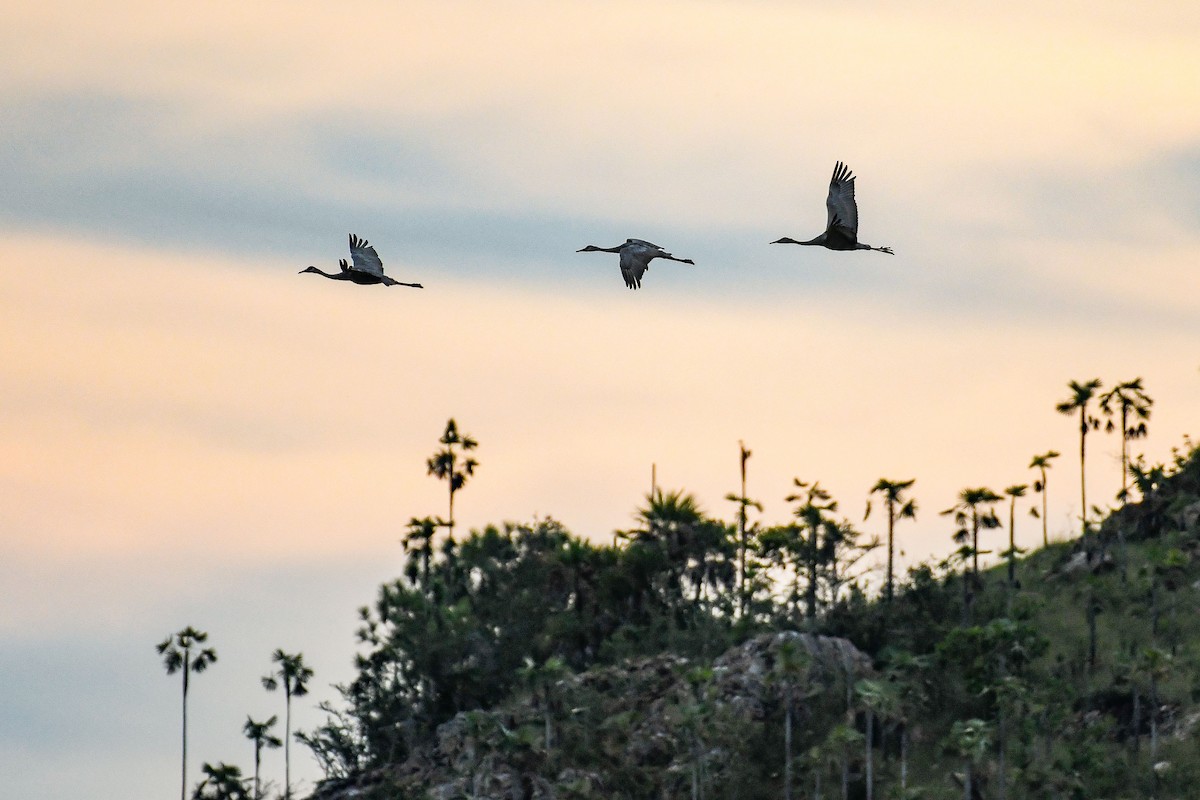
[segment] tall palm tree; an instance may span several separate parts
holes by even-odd
[[[291,698],[308,694],[307,683],[315,673],[303,663],[302,653],[288,654],[278,648],[272,655],[272,660],[279,665],[275,671],[262,678],[262,685],[269,691],[275,691],[282,683],[286,700],[285,733],[284,741],[285,751],[285,798],[291,798],[290,767],[290,710]]]
[[[800,491],[785,498],[786,502],[799,504],[793,513],[801,522],[807,537],[801,544],[803,552],[797,555],[807,570],[806,601],[806,619],[811,630],[815,626],[817,599],[818,575],[823,562],[821,550],[822,536],[836,522],[828,515],[837,511],[838,504],[829,493],[819,486],[819,482],[807,483],[795,478],[793,483]]]
[[[746,554],[748,549],[748,529],[747,524],[748,510],[751,506],[760,512],[764,509],[760,502],[750,499],[747,495],[746,482],[747,462],[752,453],[739,441],[741,481],[741,495],[726,494],[725,499],[738,504],[738,610],[741,617],[746,614],[748,606]]]
[[[1127,445],[1130,440],[1145,437],[1147,433],[1146,421],[1150,418],[1153,401],[1145,392],[1142,383],[1142,378],[1138,378],[1120,383],[1099,398],[1100,408],[1109,419],[1105,429],[1110,433],[1116,429],[1112,418],[1119,408],[1121,436],[1121,464],[1122,486],[1119,498],[1123,503],[1127,498],[1128,491],[1129,463]],[[1130,414],[1136,420],[1141,420],[1136,425],[1130,424]]]
[[[775,665],[775,678],[782,686],[784,693],[785,726],[784,737],[784,800],[792,800],[792,767],[793,719],[797,685],[805,680],[811,665],[811,660],[807,652],[799,647],[795,638],[790,638],[779,643]]]
[[[864,776],[866,788],[866,800],[874,800],[874,763],[873,752],[874,726],[876,719],[885,722],[892,717],[899,702],[899,697],[894,685],[885,681],[862,679],[855,684],[855,692],[865,713],[865,763]]]
[[[1070,416],[1078,412],[1079,418],[1081,485],[1081,516],[1082,530],[1085,534],[1088,529],[1086,495],[1085,462],[1086,448],[1086,437],[1089,431],[1099,428],[1099,420],[1088,413],[1088,405],[1102,385],[1100,379],[1096,378],[1082,383],[1074,380],[1069,381],[1070,396],[1056,405],[1056,410],[1060,413]]]
[[[1057,451],[1051,450],[1033,457],[1029,466],[1032,469],[1040,469],[1040,479],[1034,482],[1034,491],[1042,495],[1042,510],[1041,514],[1043,531],[1043,546],[1048,547],[1047,493],[1047,477],[1046,470],[1052,466],[1050,462],[1061,455]],[[1037,515],[1036,509],[1032,512]]]
[[[977,579],[979,572],[978,557],[980,553],[978,542],[978,533],[980,528],[998,528],[1000,523],[995,514],[988,506],[1003,499],[987,487],[977,488],[966,488],[960,491],[956,505],[941,512],[941,515],[952,515],[958,527],[954,535],[955,541],[961,544],[966,542],[969,537],[973,563],[972,572]]]
[[[1007,576],[1008,582],[1007,611],[1011,615],[1012,596],[1015,590],[1015,557],[1018,552],[1015,543],[1015,505],[1017,498],[1024,496],[1028,487],[1026,484],[1011,485],[1005,489],[1005,493],[1010,499],[1009,546],[1006,553],[1008,564]]]
[[[427,460],[428,473],[448,482],[449,492],[449,516],[445,524],[452,536],[454,523],[454,494],[463,487],[478,465],[474,458],[467,458],[460,463],[459,456],[476,448],[478,443],[469,434],[460,434],[455,421],[452,417],[448,420],[446,428],[439,441],[444,447]]]
[[[243,728],[244,735],[254,743],[254,800],[261,800],[260,768],[261,758],[261,750],[265,747],[274,749],[280,747],[283,743],[278,737],[273,735],[270,730],[277,722],[277,716],[274,715],[264,722],[257,722],[248,716]]]
[[[189,626],[169,636],[155,648],[163,657],[168,676],[182,670],[182,757],[181,780],[181,800],[186,800],[187,722],[187,702],[190,672],[201,673],[218,660],[216,650],[210,647],[199,647],[208,639],[208,634]],[[196,653],[192,654],[194,648]]]
[[[904,481],[894,481],[881,478],[870,491],[871,495],[878,493],[882,494],[888,515],[887,570],[885,596],[886,604],[890,607],[893,596],[894,568],[894,525],[897,519],[915,519],[917,507],[914,500],[903,498],[903,493],[915,483],[915,479]],[[871,511],[871,503],[868,499],[864,521],[868,518]]]

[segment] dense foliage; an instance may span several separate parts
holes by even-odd
[[[817,485],[796,481],[795,522],[771,528],[711,519],[686,492],[655,492],[637,513],[638,527],[601,546],[574,536],[552,519],[475,531],[460,541],[442,534],[438,519],[411,520],[404,575],[381,588],[374,606],[361,609],[359,672],[323,726],[301,735],[334,779],[372,775],[380,797],[407,797],[411,792],[378,777],[406,762],[419,762],[437,732],[465,736],[476,761],[487,751],[523,775],[520,796],[657,797],[667,794],[718,797],[811,796],[822,791],[832,796],[1093,797],[1179,796],[1200,777],[1200,756],[1192,740],[1200,660],[1192,584],[1200,575],[1200,455],[1189,445],[1169,466],[1129,465],[1139,502],[1126,504],[1076,542],[1054,544],[1002,568],[975,570],[978,536],[998,537],[996,516],[977,507],[1001,498],[967,489],[953,512],[963,547],[941,564],[919,564],[898,581],[891,602],[865,596],[856,564],[874,544],[837,513],[837,502]],[[713,669],[720,655],[765,633],[791,630],[847,639],[874,663],[872,674],[814,681],[811,663],[783,647],[770,654],[764,707],[752,714],[741,713]],[[628,744],[648,731],[653,716],[655,747]],[[637,681],[638,670],[670,678]]]

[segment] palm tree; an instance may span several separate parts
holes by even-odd
[[[262,683],[265,689],[273,692],[281,683],[284,689],[286,701],[285,730],[284,744],[285,748],[285,798],[291,798],[290,769],[290,704],[292,698],[308,694],[307,681],[313,677],[313,671],[303,663],[302,653],[288,654],[278,648],[272,655],[272,660],[280,665],[276,671],[262,678]]]
[[[250,796],[246,790],[245,781],[238,767],[221,762],[214,766],[205,762],[201,768],[206,777],[197,787],[193,795],[193,800],[251,800]]]
[[[752,453],[739,440],[741,480],[741,495],[726,494],[725,499],[738,504],[738,611],[741,616],[745,615],[748,607],[746,555],[748,547],[747,511],[749,507],[756,508],[760,513],[763,509],[762,503],[748,498],[746,488],[746,464]]]
[[[802,651],[794,637],[779,643],[775,665],[776,678],[784,690],[785,729],[784,734],[784,800],[791,800],[792,780],[792,764],[793,722],[796,686],[807,676],[811,661],[806,651]]]
[[[248,716],[243,728],[244,735],[254,743],[254,794],[255,800],[261,800],[260,767],[262,747],[279,748],[283,743],[279,738],[270,733],[270,729],[277,723],[277,716],[274,715],[264,722],[257,722]]]
[[[955,522],[959,527],[954,536],[955,541],[961,544],[966,542],[969,536],[973,564],[972,571],[977,579],[979,572],[978,557],[980,553],[978,542],[978,533],[980,528],[997,528],[1000,524],[992,509],[984,509],[981,513],[981,508],[1001,500],[1001,496],[986,487],[966,488],[960,491],[957,504],[941,512],[941,515],[953,515]]]
[[[904,481],[893,481],[881,478],[870,491],[870,494],[880,493],[884,499],[888,514],[887,567],[885,597],[886,603],[889,608],[893,598],[894,564],[894,525],[897,519],[915,519],[916,511],[915,501],[903,498],[903,492],[915,484],[915,479]],[[871,503],[868,499],[864,521],[868,518],[871,510]]]
[[[524,684],[529,687],[537,703],[542,706],[546,753],[549,757],[553,743],[552,717],[553,709],[553,687],[570,672],[564,660],[557,656],[552,656],[539,665],[531,658],[526,655],[523,666],[518,671],[518,676]]]
[[[1051,450],[1043,454],[1034,455],[1028,468],[1040,470],[1040,479],[1034,483],[1034,490],[1042,495],[1042,510],[1041,514],[1043,530],[1043,547],[1048,546],[1047,509],[1047,477],[1046,470],[1052,466],[1050,462],[1061,455],[1057,451]],[[1037,517],[1036,508],[1031,511]]]
[[[798,554],[807,571],[806,600],[806,617],[810,629],[815,628],[817,597],[818,575],[823,559],[821,551],[821,534],[836,523],[827,515],[837,511],[837,501],[831,499],[831,495],[819,486],[819,482],[807,483],[794,478],[794,484],[800,491],[785,498],[786,502],[799,504],[793,514],[801,520],[803,528],[808,534],[802,545],[805,552]]]
[[[1087,532],[1087,514],[1085,469],[1086,437],[1089,431],[1099,427],[1099,420],[1088,413],[1088,405],[1102,385],[1100,379],[1096,378],[1083,383],[1071,380],[1068,385],[1071,391],[1071,396],[1056,405],[1056,410],[1065,415],[1079,414],[1081,485],[1081,518],[1083,534]]]
[[[189,626],[184,629],[168,637],[155,648],[163,657],[168,676],[182,670],[182,767],[181,800],[186,800],[187,719],[187,701],[190,672],[201,673],[218,660],[216,652],[212,647],[199,648],[207,640],[208,634]],[[192,655],[193,648],[198,650]]]
[[[922,710],[928,698],[928,676],[932,661],[928,656],[917,656],[902,650],[888,650],[885,677],[893,688],[895,703],[893,710],[894,718],[900,727],[900,786],[902,797],[907,788],[909,736],[908,724],[910,719]]]
[[[1147,432],[1146,422],[1150,417],[1153,400],[1145,393],[1141,377],[1119,384],[1099,398],[1100,408],[1109,419],[1105,429],[1112,433],[1115,429],[1112,417],[1119,407],[1120,429],[1122,435],[1121,455],[1122,488],[1118,497],[1123,503],[1127,498],[1128,491],[1129,463],[1127,448],[1128,441],[1146,436]],[[1131,413],[1136,420],[1142,420],[1136,425],[1131,425],[1129,419]]]
[[[987,724],[981,719],[971,719],[964,721],[960,720],[953,723],[946,745],[951,752],[963,759],[964,769],[964,800],[972,800],[972,768],[983,762],[990,746],[991,733]]]
[[[893,684],[878,680],[862,679],[854,687],[866,715],[865,740],[865,770],[866,800],[874,800],[873,754],[874,726],[876,717],[886,720],[892,717],[899,701],[898,695]]]
[[[1023,484],[1009,486],[1005,489],[1005,493],[1010,499],[1009,547],[1006,553],[1008,564],[1007,576],[1008,580],[1008,587],[1007,610],[1011,617],[1012,596],[1015,590],[1015,556],[1019,552],[1015,544],[1015,505],[1017,498],[1024,496],[1028,486]]]
[[[446,428],[439,441],[444,447],[427,460],[428,474],[435,475],[438,479],[447,480],[449,489],[449,516],[445,524],[452,536],[454,521],[453,507],[455,493],[464,486],[468,478],[472,476],[479,463],[473,458],[468,458],[460,464],[458,460],[461,453],[455,451],[456,446],[464,453],[476,449],[478,442],[468,435],[459,433],[455,420],[452,418],[448,420]]]

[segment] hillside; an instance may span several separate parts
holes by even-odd
[[[312,798],[657,798],[862,797],[1091,798],[1188,797],[1200,778],[1196,727],[1200,719],[1200,622],[1195,613],[1200,581],[1200,454],[1189,444],[1171,465],[1139,471],[1135,496],[1081,540],[1051,545],[1016,560],[1012,587],[1004,563],[973,575],[970,546],[941,564],[920,564],[898,581],[893,602],[863,596],[852,576],[854,536],[817,512],[821,498],[810,494],[795,527],[758,531],[751,552],[739,553],[737,530],[682,511],[684,496],[664,496],[620,547],[591,548],[550,522],[482,531],[435,554],[429,540],[414,541],[408,576],[384,587],[374,608],[363,610],[361,673],[325,726],[306,735],[330,776]],[[741,556],[750,564],[744,586],[730,569]]]

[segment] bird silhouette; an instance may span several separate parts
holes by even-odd
[[[827,228],[822,234],[808,241],[799,241],[786,237],[776,240],[772,244],[785,243],[822,246],[832,250],[844,251],[849,250],[873,250],[893,254],[891,247],[876,247],[859,242],[857,238],[858,230],[858,215],[855,197],[855,177],[847,166],[839,161],[835,166],[830,183],[826,202],[827,210]]]
[[[358,238],[355,234],[349,234],[349,244],[353,263],[349,265],[345,259],[339,259],[340,273],[327,273],[313,265],[301,270],[299,274],[315,273],[334,280],[345,280],[362,285],[383,284],[389,286],[399,285],[415,288],[424,288],[420,283],[406,283],[395,280],[384,274],[382,262],[375,249],[367,240]]]
[[[608,248],[589,245],[576,252],[614,252],[620,254],[620,269],[626,286],[632,290],[640,287],[642,277],[649,267],[649,262],[657,257],[688,264],[694,264],[693,260],[677,258],[659,246],[644,240],[629,238],[624,244]]]

